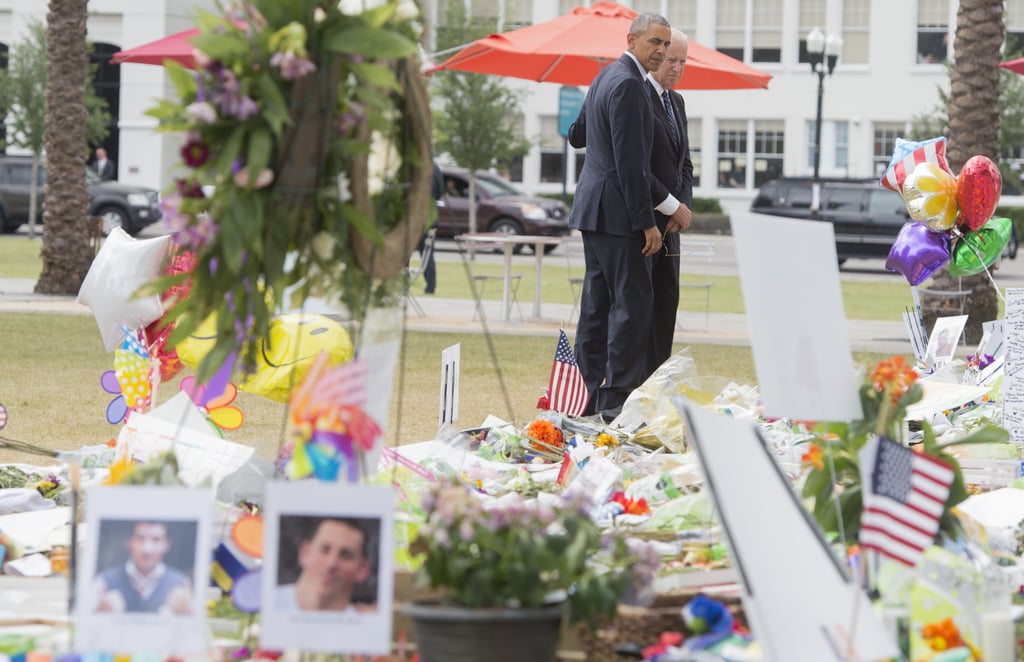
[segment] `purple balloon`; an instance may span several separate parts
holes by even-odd
[[[890,271],[902,273],[911,286],[916,286],[927,279],[950,260],[950,237],[948,232],[942,233],[934,232],[921,222],[906,223],[901,229],[890,250],[885,266]]]

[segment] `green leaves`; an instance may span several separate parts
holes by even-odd
[[[383,28],[368,26],[354,26],[333,32],[325,37],[324,46],[328,51],[344,54],[357,54],[365,56],[380,58],[397,58],[412,55],[416,50],[415,43],[395,32]]]

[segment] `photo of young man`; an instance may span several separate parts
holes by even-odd
[[[279,583],[274,590],[273,610],[286,612],[309,611],[329,611],[356,614],[376,611],[376,551],[379,545],[380,521],[372,518],[282,516],[278,573]],[[296,550],[293,542],[298,539],[300,542]],[[288,535],[292,530],[298,535]]]

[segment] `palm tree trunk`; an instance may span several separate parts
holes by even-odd
[[[954,48],[955,61],[952,72],[948,109],[949,120],[947,154],[953,173],[959,172],[966,160],[975,155],[983,155],[999,163],[999,67],[1004,31],[1003,0],[961,0],[958,9]],[[969,343],[977,343],[981,338],[981,323],[996,319],[998,312],[997,294],[988,275],[984,273],[963,278],[962,287],[973,291],[967,300],[965,312],[969,315],[965,332]],[[947,271],[934,279],[936,288],[957,289]],[[948,286],[942,283],[942,278],[947,279]]]
[[[44,140],[47,175],[45,186],[44,222],[42,255],[43,269],[35,288],[36,293],[76,295],[94,257],[87,220],[88,198],[85,179],[87,153],[85,88],[88,68],[86,29],[88,0],[50,0],[47,18],[47,78]]]

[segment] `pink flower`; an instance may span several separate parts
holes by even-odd
[[[270,64],[279,68],[281,72],[282,77],[287,80],[292,80],[300,78],[316,71],[316,65],[312,62],[296,53],[288,52],[278,52],[273,55],[270,61]]]
[[[253,189],[260,189],[264,188],[272,183],[274,179],[274,172],[268,168],[264,168],[258,175],[252,185]],[[236,185],[240,187],[246,187],[250,185],[250,177],[248,168],[239,168],[235,173],[233,179]]]

